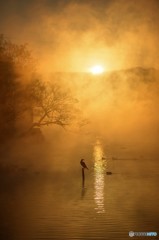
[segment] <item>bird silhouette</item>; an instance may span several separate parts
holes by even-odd
[[[84,159],[81,159],[80,163],[82,167],[88,169],[89,170],[84,161]]]

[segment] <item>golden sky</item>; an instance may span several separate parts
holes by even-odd
[[[133,0],[129,1],[125,0],[86,0],[80,1],[74,0],[63,0],[59,1],[43,0],[7,0],[0,3],[0,32],[4,34],[13,41],[19,43],[29,43],[30,47],[39,60],[39,66],[41,70],[45,72],[64,71],[74,71],[80,72],[87,71],[93,65],[103,65],[106,71],[112,70],[129,68],[138,66],[159,68],[159,51],[158,47],[159,33],[159,0],[153,0],[149,1],[141,0]]]

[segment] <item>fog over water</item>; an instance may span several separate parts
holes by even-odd
[[[91,76],[91,74],[82,74],[78,73],[74,74],[69,73],[59,74],[53,74],[53,78],[58,80],[63,86],[67,86],[73,93],[77,97],[79,106],[82,110],[78,116],[82,116],[88,121],[83,125],[71,124],[64,129],[58,125],[49,126],[45,126],[41,128],[44,139],[43,143],[34,143],[31,139],[25,140],[19,146],[19,140],[13,146],[13,151],[10,152],[15,162],[19,160],[18,164],[31,165],[38,169],[48,170],[55,169],[61,171],[69,171],[74,169],[78,169],[79,160],[83,157],[92,162],[93,160],[92,146],[97,138],[102,139],[103,143],[111,156],[122,158],[122,155],[131,159],[131,154],[136,158],[152,158],[158,162],[158,136],[159,118],[157,110],[158,102],[158,72],[153,69],[146,69],[138,68],[133,69],[107,73],[101,76]],[[24,156],[26,152],[26,161]]]

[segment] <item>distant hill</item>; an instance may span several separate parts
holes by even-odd
[[[147,68],[137,67],[135,68],[125,69],[121,70],[113,71],[106,72],[100,75],[94,75],[90,73],[86,72],[58,72],[52,73],[52,75],[55,79],[60,80],[64,80],[66,79],[70,81],[83,80],[103,80],[105,79],[113,81],[117,81],[126,80],[132,82],[132,81],[135,82],[141,81],[142,82],[153,82],[158,80],[159,72],[159,70],[157,70],[154,68]]]
[[[133,90],[144,87],[145,84],[149,84],[152,85],[157,84],[156,88],[157,87],[159,83],[158,78],[159,80],[159,71],[153,68],[148,68],[136,67],[136,68],[114,71],[106,72],[100,75],[93,75],[90,73],[80,72],[82,73],[76,72],[63,72],[53,73],[51,78],[55,81],[61,81],[66,85],[71,88],[73,88],[73,91],[78,92],[79,92],[80,96],[81,94],[84,95],[84,93],[89,94],[93,93],[91,92],[96,92],[100,93],[105,89],[106,91],[122,89],[125,88]]]

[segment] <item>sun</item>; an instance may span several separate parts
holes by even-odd
[[[100,65],[96,65],[90,68],[90,72],[95,75],[100,74],[102,74],[104,72],[104,68]]]

